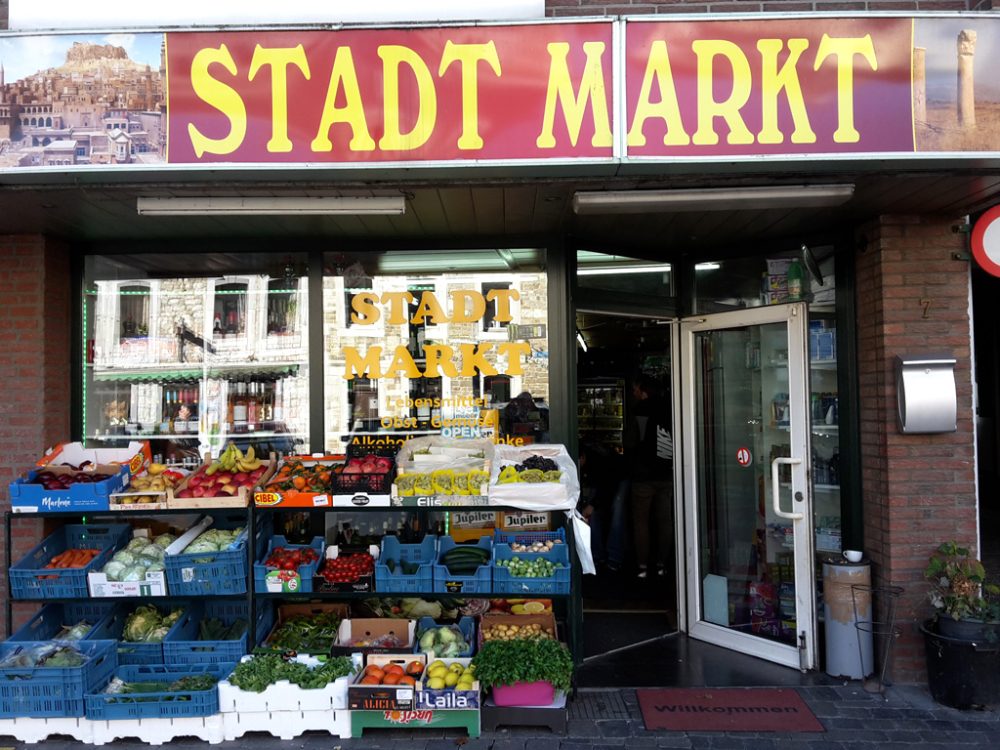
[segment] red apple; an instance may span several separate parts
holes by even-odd
[[[195,496],[191,489],[184,489],[177,492],[177,497],[182,498],[191,498]]]
[[[241,472],[233,473],[232,480],[237,484],[243,485],[248,479],[249,475],[245,472]]]

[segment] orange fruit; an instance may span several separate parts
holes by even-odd
[[[306,479],[302,476],[297,476],[293,478],[292,483],[295,488],[301,490],[306,486]]]
[[[417,661],[412,661],[408,663],[405,670],[407,674],[415,677],[421,675],[425,666],[421,662]]]
[[[401,679],[404,675],[401,675],[393,673],[386,673],[384,678],[381,684],[390,685],[395,685],[399,683]]]

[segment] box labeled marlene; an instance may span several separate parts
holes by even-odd
[[[130,479],[128,466],[116,464],[98,464],[81,470],[66,466],[51,466],[29,471],[25,477],[20,477],[9,485],[9,491],[12,511],[16,513],[105,511],[109,509],[110,495],[124,490]]]

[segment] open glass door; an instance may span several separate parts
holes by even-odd
[[[809,669],[817,667],[812,505],[808,475],[810,449],[807,370],[808,366],[806,305],[794,304],[753,308],[681,320],[681,340],[685,534],[687,578],[687,623],[690,636],[795,668]]]

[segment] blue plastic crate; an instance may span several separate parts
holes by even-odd
[[[550,552],[513,552],[509,544],[497,544],[493,551],[493,588],[495,593],[528,595],[549,594],[567,594],[570,590],[571,567],[569,563],[569,550],[566,544],[555,545]],[[508,560],[514,557],[526,560],[543,559],[561,563],[563,567],[555,570],[553,576],[545,577],[520,577],[512,575],[506,568],[496,565],[499,560]]]
[[[210,690],[142,693],[124,695],[104,692],[92,691],[85,696],[85,711],[87,719],[96,720],[196,717],[212,715],[219,712],[218,686],[214,685]],[[146,665],[121,666],[115,671],[114,676],[125,682],[163,682],[170,683],[187,676],[210,675],[218,680],[227,677],[234,669],[235,663],[226,663],[200,666]]]
[[[89,572],[100,570],[107,562],[115,551],[126,544],[131,534],[131,527],[127,524],[97,524],[93,525],[69,524],[61,528],[35,547],[9,570],[11,598],[33,600],[63,598],[84,598],[88,597],[87,576]],[[45,567],[53,557],[69,549],[91,549],[102,549],[100,553],[85,567],[68,569],[53,569]]]
[[[566,543],[566,536],[565,529],[561,528],[553,531],[502,531],[498,530],[494,532],[494,544],[505,544],[509,545],[515,542],[522,544],[530,545],[538,541],[558,541],[564,544]]]
[[[82,640],[93,640],[98,639],[102,624],[116,605],[111,602],[76,602],[72,603],[54,603],[46,605],[15,633],[7,641],[42,641],[51,640],[64,626],[73,626],[84,620],[90,623],[93,627]]]
[[[243,531],[229,550],[217,552],[166,555],[164,561],[168,592],[173,596],[205,596],[246,593],[247,561],[247,530]],[[216,519],[210,528],[232,529],[246,524],[246,514],[230,514]],[[255,551],[263,535],[263,531],[258,531],[255,541]]]
[[[254,565],[254,590],[258,592],[268,592],[266,577],[268,573],[278,569],[264,564],[275,548],[282,547],[293,549],[309,547],[315,550],[319,556],[315,562],[298,567],[299,576],[298,587],[293,593],[309,593],[313,591],[313,579],[323,557],[325,549],[325,541],[323,537],[317,535],[308,545],[298,544],[290,544],[283,535],[274,535],[269,541],[265,553],[258,556],[258,561]]]
[[[116,639],[117,643],[117,664],[122,665],[153,665],[165,663],[163,643],[136,643],[124,641],[122,635],[128,616],[140,605],[133,603],[119,605],[108,617],[102,625],[100,637]],[[185,609],[180,617],[169,630],[164,640],[174,637],[190,615],[190,611]],[[163,615],[182,604],[157,601],[154,605]]]
[[[249,623],[248,602],[209,601],[191,608],[188,616],[183,618],[180,626],[163,645],[164,663],[172,665],[192,665],[237,662],[248,652],[249,627],[240,638],[229,640],[199,640],[200,624],[203,619],[218,619],[228,627],[238,620]],[[257,632],[270,626],[265,615],[270,609],[262,607],[257,619]]]
[[[474,618],[467,616],[462,616],[457,623],[459,629],[462,633],[469,648],[454,656],[459,659],[473,656],[475,642],[475,623]],[[422,617],[418,619],[415,630],[415,635],[416,639],[413,652],[416,653],[425,653],[420,649],[419,642],[420,637],[428,628],[439,627],[450,623],[440,623],[430,617]]]
[[[80,641],[76,648],[88,658],[80,667],[0,668],[0,718],[40,718],[77,717],[85,715],[85,694],[100,689],[108,682],[117,665],[114,641],[103,640]],[[43,642],[5,642],[0,645],[0,661],[4,661],[19,649],[29,649],[47,644]]]
[[[436,560],[438,541],[438,537],[434,535],[426,535],[422,542],[414,544],[402,544],[395,536],[390,535],[383,537],[379,558],[375,567],[375,592],[412,593],[431,591],[433,584],[433,566]],[[401,573],[398,564],[395,571],[390,571],[384,560],[393,559],[398,563],[402,561],[421,564],[415,574],[408,575]]]
[[[433,567],[433,591],[437,593],[471,594],[476,593],[487,593],[491,592],[492,576],[492,566],[488,563],[480,566],[476,573],[469,575],[454,575],[449,572],[447,566],[436,563]],[[451,537],[445,536],[440,538],[437,559],[439,562],[444,554],[457,545]],[[488,550],[492,550],[492,538],[484,535],[475,545],[462,545],[480,547]]]

